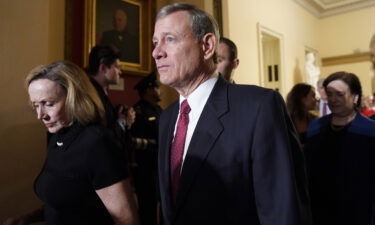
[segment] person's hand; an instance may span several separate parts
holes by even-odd
[[[17,216],[11,217],[5,220],[2,225],[25,225],[29,224],[28,221],[27,217],[23,215],[19,215]]]
[[[133,107],[130,107],[128,110],[125,120],[126,120],[126,124],[128,129],[130,129],[133,123],[135,122],[136,114],[135,109],[134,111]]]
[[[22,214],[17,215],[12,217],[7,218],[2,224],[3,225],[24,225],[31,224],[31,223],[44,221],[43,212],[44,212],[44,208],[42,207],[29,212]]]
[[[127,110],[128,112],[128,107],[125,105],[122,104],[120,105],[116,108],[117,110],[117,115],[119,119],[121,119],[126,120]]]

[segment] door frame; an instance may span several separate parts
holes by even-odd
[[[284,95],[285,93],[285,76],[284,45],[284,38],[283,34],[280,33],[263,25],[258,22],[257,25],[258,47],[259,70],[260,79],[260,86],[265,86],[265,76],[263,68],[264,68],[263,55],[263,48],[262,35],[263,33],[268,35],[274,37],[279,40],[280,48],[280,53],[279,51],[280,57],[279,79],[280,83],[280,94]]]

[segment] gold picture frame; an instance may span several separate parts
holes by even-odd
[[[120,62],[121,69],[127,73],[133,74],[146,75],[151,72],[152,64],[151,52],[152,48],[151,42],[153,19],[154,19],[153,0],[85,0],[84,42],[84,51],[83,55],[84,61],[84,65],[87,67],[89,52],[95,45],[100,44],[111,45],[118,49],[121,55]]]

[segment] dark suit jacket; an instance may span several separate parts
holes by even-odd
[[[173,132],[179,109],[178,101],[172,105],[161,115],[159,137],[159,170],[162,208],[165,225],[211,225],[239,225],[243,224],[252,225],[303,225],[311,223],[311,219],[306,186],[306,178],[303,157],[294,128],[288,116],[282,98],[278,93],[271,90],[253,86],[230,84],[219,78],[202,112],[192,137],[183,166],[176,203],[172,202],[170,191],[170,148],[173,137]]]

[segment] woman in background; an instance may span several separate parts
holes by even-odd
[[[299,135],[300,140],[303,146],[304,142],[305,143],[307,131],[309,125],[312,120],[317,117],[309,111],[316,109],[316,105],[317,101],[315,97],[315,89],[310,84],[300,83],[295,85],[288,94],[286,102],[289,113],[296,129]]]
[[[323,84],[327,94],[329,108],[332,113],[312,122],[309,128],[307,140],[305,146],[305,151],[309,176],[309,185],[314,225],[372,225],[375,221],[375,128],[375,122],[361,115],[358,110],[361,104],[362,89],[358,77],[352,73],[342,72],[336,72],[327,77]]]
[[[41,172],[35,182],[35,193],[44,203],[43,207],[29,213],[10,218],[3,223],[7,225],[14,224],[28,224],[39,221],[46,221],[46,224],[84,225],[127,224],[138,224],[136,213],[135,204],[129,183],[127,165],[120,148],[111,133],[99,123],[103,120],[104,110],[99,98],[85,73],[78,66],[66,61],[62,61],[45,66],[37,67],[31,71],[26,80],[30,101],[37,114],[37,118],[43,122],[47,129],[53,135],[49,138],[47,157]]]

